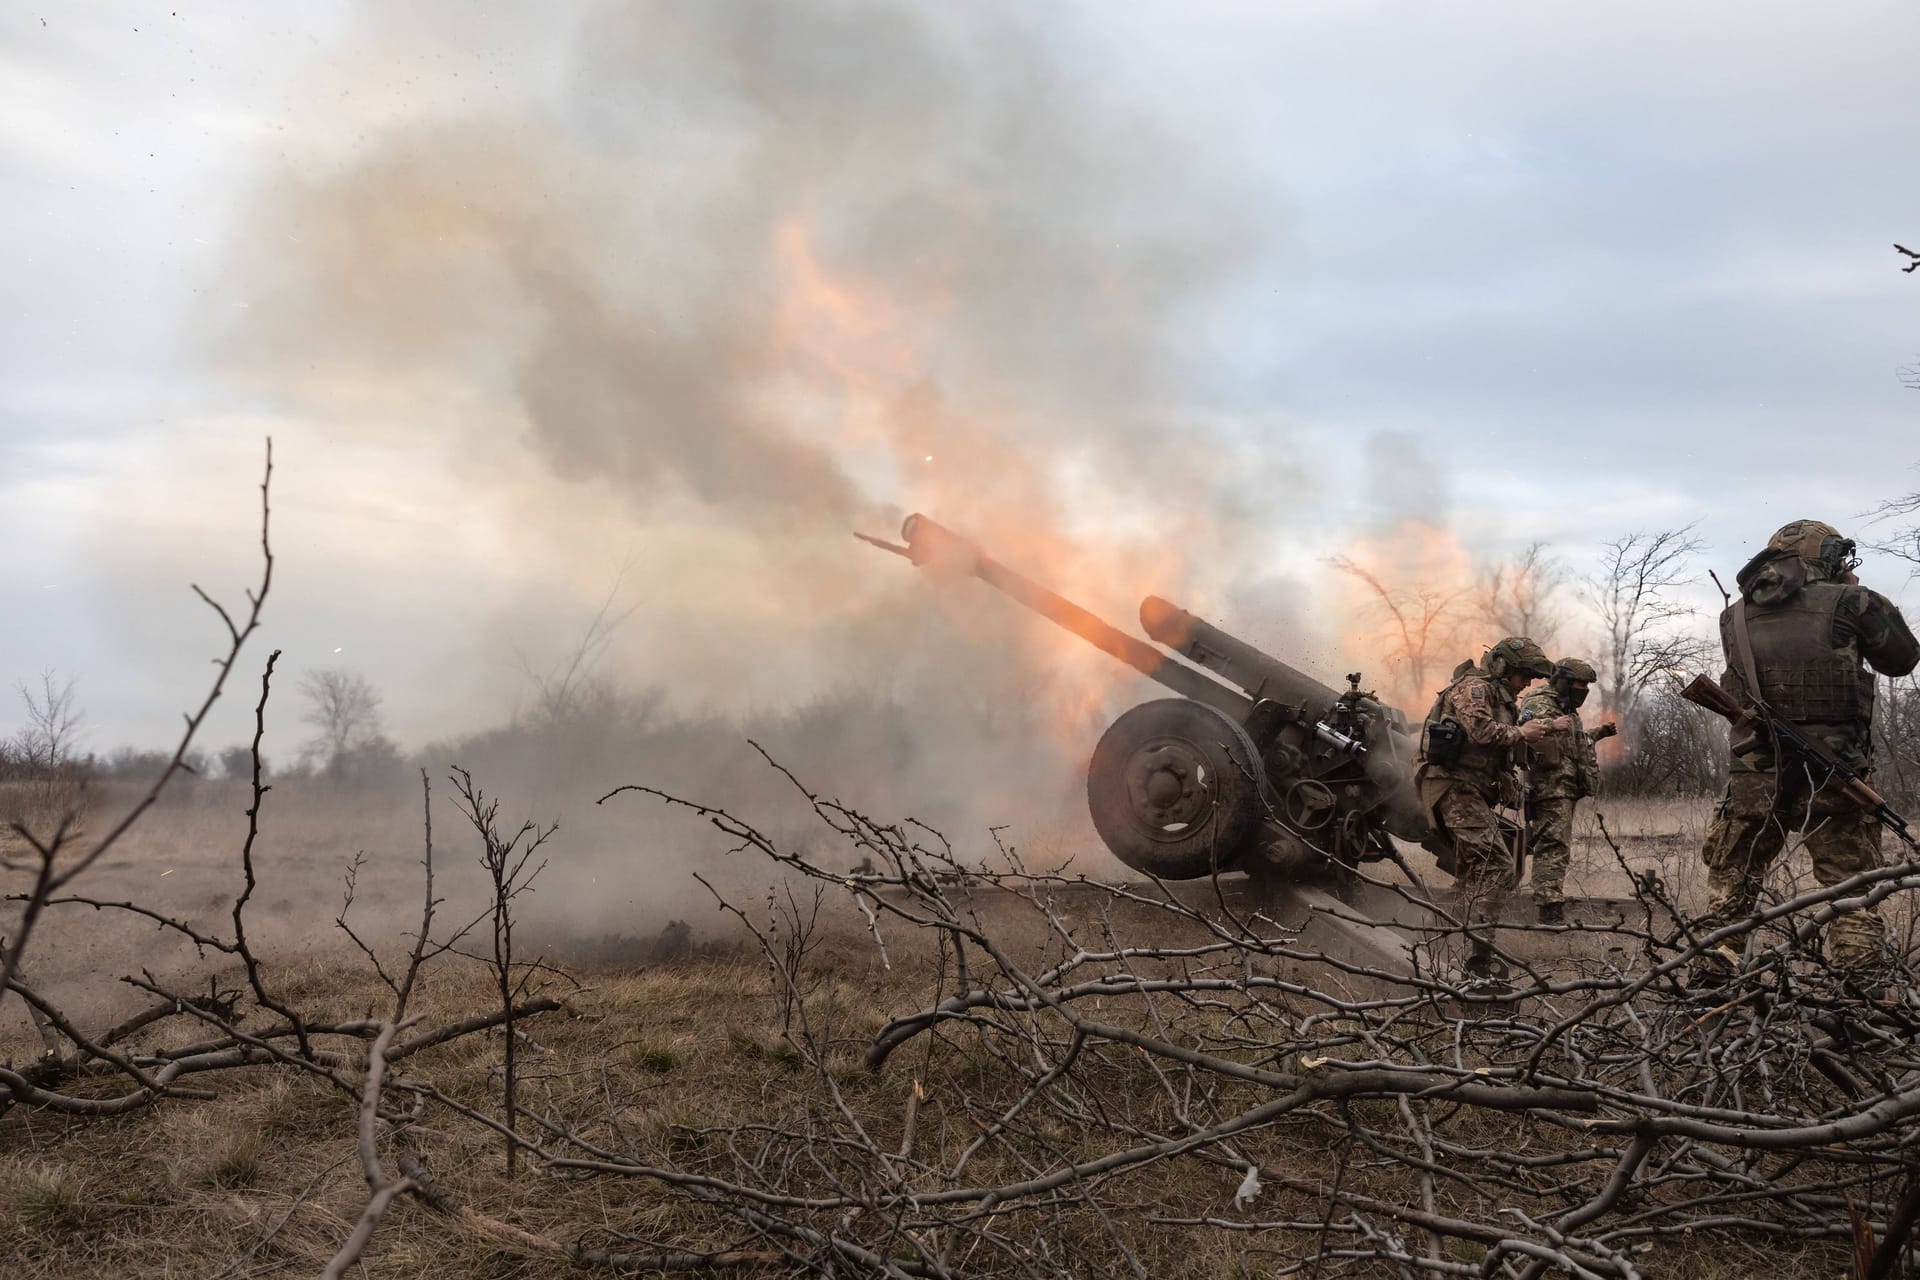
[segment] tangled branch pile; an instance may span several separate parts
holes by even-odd
[[[1457,977],[1458,927],[1433,930],[1413,976],[1365,969],[1297,946],[1296,933],[1221,894],[1197,906],[1160,887],[1101,886],[1036,874],[963,872],[939,837],[809,795],[816,814],[878,869],[848,877],[783,850],[728,812],[695,807],[736,843],[861,903],[878,948],[903,929],[939,936],[944,997],[879,1029],[863,1056],[873,1070],[921,1038],[980,1062],[994,1088],[941,1103],[941,1144],[880,1142],[834,1098],[833,1036],[801,999],[787,1035],[823,1085],[816,1123],[776,1133],[751,1125],[711,1145],[698,1193],[764,1232],[848,1261],[886,1259],[901,1274],[1148,1272],[1147,1227],[1232,1234],[1267,1274],[1311,1274],[1364,1263],[1414,1274],[1632,1276],[1659,1273],[1706,1240],[1836,1243],[1870,1276],[1898,1275],[1920,1200],[1909,1173],[1920,1098],[1920,1004],[1910,988],[1866,996],[1820,959],[1816,936],[1832,916],[1920,885],[1920,865],[1899,864],[1763,908],[1753,957],[1736,982],[1703,1001],[1676,981],[1692,958],[1732,934],[1691,931],[1654,877],[1639,880],[1638,912],[1609,924],[1507,931],[1518,994],[1487,993]],[[1020,896],[1047,922],[1050,959],[1037,965],[1005,944],[977,905],[995,893]],[[1232,1213],[1147,1212],[1142,1187],[1218,1186],[1241,1180]],[[1119,914],[1175,918],[1196,941],[1177,946],[1128,944]],[[608,1153],[569,1166],[678,1182],[685,1174]],[[1292,1176],[1301,1149],[1334,1152],[1332,1177]],[[779,928],[755,930],[779,979],[800,981],[781,957]],[[1088,1240],[1082,1257],[1061,1254],[1061,1239]]]

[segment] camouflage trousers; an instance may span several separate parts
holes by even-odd
[[[1473,784],[1452,779],[1432,778],[1421,781],[1421,797],[1433,819],[1447,853],[1441,867],[1455,877],[1461,914],[1477,949],[1491,943],[1491,930],[1517,880],[1514,857],[1488,799]]]
[[[1777,783],[1773,772],[1735,772],[1705,841],[1701,855],[1709,874],[1709,910],[1697,925],[1705,932],[1736,924],[1753,913],[1765,873],[1782,850],[1789,835],[1804,833],[1815,879],[1824,887],[1881,865],[1880,828],[1871,817],[1831,787],[1812,788],[1804,775],[1785,774]],[[1884,960],[1885,925],[1877,909],[1866,909],[1839,917],[1828,926],[1827,955],[1834,964],[1844,968],[1868,967]],[[1727,940],[1726,949],[1738,953],[1743,935]]]
[[[1529,830],[1529,849],[1532,865],[1530,881],[1534,899],[1539,905],[1565,902],[1564,882],[1570,863],[1570,848],[1576,800],[1573,796],[1541,796],[1530,801]]]

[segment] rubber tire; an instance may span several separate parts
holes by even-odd
[[[1216,708],[1187,699],[1161,699],[1136,706],[1121,715],[1102,735],[1089,764],[1087,783],[1089,809],[1095,828],[1110,851],[1130,868],[1167,880],[1197,879],[1232,867],[1252,844],[1267,809],[1260,793],[1264,772],[1259,753],[1241,725]],[[1214,801],[1208,816],[1175,837],[1155,831],[1136,814],[1128,795],[1126,776],[1130,758],[1157,739],[1182,739],[1204,763]]]

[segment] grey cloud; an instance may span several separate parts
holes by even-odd
[[[1192,398],[1179,376],[1180,317],[1260,247],[1260,220],[1207,197],[1229,184],[1157,125],[1087,83],[1064,38],[1009,5],[921,11],[867,3],[788,7],[658,3],[590,10],[556,101],[508,96],[466,122],[395,125],[338,173],[296,174],[268,193],[244,275],[259,282],[260,311],[231,335],[270,388],[281,371],[386,378],[503,367],[539,447],[563,476],[614,476],[643,496],[667,483],[737,517],[846,522],[863,509],[839,447],[794,423],[793,393],[829,400],[848,394],[845,371],[820,367],[795,324],[847,322],[857,343],[910,345],[903,367],[873,370],[896,398],[877,443],[906,460],[946,439],[998,431],[1000,447],[955,449],[954,464],[975,456],[980,485],[1016,486],[1031,517],[1054,452],[1085,447],[1110,482],[1150,502],[1143,448],[1167,430],[1155,408]],[[869,317],[826,296],[823,316],[788,311],[803,275],[817,272],[857,310],[866,290],[889,301]]]

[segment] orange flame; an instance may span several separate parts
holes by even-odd
[[[1185,570],[1172,550],[1177,539],[1101,534],[1097,547],[1082,546],[1055,519],[1064,460],[1042,442],[1071,434],[1022,430],[1023,413],[1007,405],[993,387],[969,386],[962,395],[945,390],[937,375],[932,338],[951,299],[943,286],[929,283],[912,293],[835,269],[820,253],[818,231],[809,216],[795,216],[779,225],[773,247],[779,293],[772,341],[791,385],[827,408],[821,430],[842,450],[849,470],[897,493],[900,507],[923,510],[977,541],[983,551],[1121,625],[1129,620],[1141,595],[1178,588]],[[1082,754],[1124,695],[1139,693],[1130,671],[1045,620],[1031,619],[1011,628],[1019,669],[1029,674],[1031,699],[1058,748]],[[956,624],[997,608],[968,593],[991,590],[970,582],[944,598]]]

